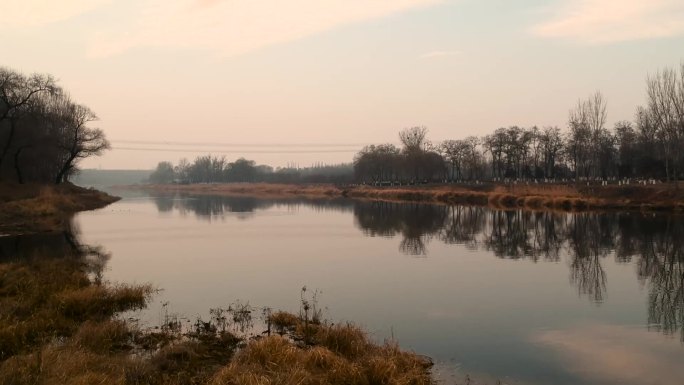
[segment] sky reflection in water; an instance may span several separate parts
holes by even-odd
[[[684,223],[679,217],[633,213],[593,214],[567,214],[544,212],[497,211],[476,207],[457,207],[344,200],[264,199],[237,197],[164,196],[152,198],[129,198],[100,211],[80,214],[75,222],[81,230],[78,243],[103,246],[102,254],[112,254],[103,277],[111,281],[150,282],[163,289],[143,317],[150,323],[158,323],[161,303],[169,300],[171,309],[190,318],[239,299],[254,304],[297,311],[300,288],[304,285],[323,291],[319,297],[330,319],[357,321],[380,338],[396,335],[402,345],[437,359],[443,377],[462,380],[466,373],[511,383],[550,384],[679,384],[682,379],[684,300]],[[19,253],[16,239],[0,239],[0,256]],[[51,239],[49,249],[58,251],[68,240]]]

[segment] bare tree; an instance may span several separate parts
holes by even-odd
[[[32,101],[38,95],[42,93],[58,94],[61,90],[57,85],[53,77],[49,75],[34,74],[27,77],[20,73],[4,67],[0,67],[0,129],[4,128],[2,123],[6,123],[6,132],[3,136],[0,131],[0,169],[5,158],[14,144],[18,121],[26,115]],[[15,153],[15,158],[18,158],[23,148],[19,148]]]
[[[606,102],[601,92],[598,91],[583,103],[583,107],[586,111],[586,117],[589,128],[594,136],[600,135],[600,132],[605,129],[605,124],[607,119],[606,106]]]
[[[580,176],[589,177],[591,146],[591,129],[589,121],[589,110],[586,103],[580,100],[575,108],[569,112],[569,126],[570,130],[567,142],[567,151],[571,158],[575,174],[575,180],[579,181]]]
[[[400,141],[404,147],[404,151],[408,153],[418,151],[422,151],[425,149],[423,147],[426,142],[426,138],[428,130],[425,126],[417,126],[402,130],[399,134]]]
[[[420,179],[421,169],[425,160],[426,149],[425,146],[426,144],[427,128],[423,126],[417,126],[402,130],[399,134],[400,140],[404,146],[403,151],[408,168],[412,170],[413,177],[416,182]]]
[[[491,135],[486,136],[483,140],[483,144],[485,149],[485,153],[489,153],[491,156],[491,173],[494,178],[499,178],[503,177],[505,170],[503,162],[503,156],[507,140],[506,137],[506,128],[499,128]]]
[[[445,140],[439,145],[439,150],[442,155],[451,166],[451,180],[462,179],[462,165],[465,153],[464,141],[460,140]]]
[[[542,149],[542,153],[544,168],[544,178],[556,178],[555,171],[557,163],[561,159],[564,144],[560,129],[557,127],[545,127],[540,135],[540,141]]]
[[[681,150],[683,145],[684,131],[684,61],[678,70],[674,68],[666,68],[647,78],[648,110],[648,115],[655,127],[657,135],[662,145],[665,157],[666,179],[678,180],[678,166],[682,160]]]
[[[53,107],[62,124],[62,134],[56,147],[63,151],[61,166],[54,182],[58,184],[66,180],[69,175],[74,172],[77,164],[82,159],[92,156],[101,155],[103,151],[110,148],[110,144],[107,140],[102,130],[88,127],[89,123],[98,120],[97,116],[88,107],[73,103],[68,96],[61,96],[54,99],[54,103]]]

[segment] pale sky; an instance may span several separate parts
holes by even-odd
[[[52,72],[76,100],[91,107],[101,119],[96,125],[104,130],[115,148],[100,158],[87,160],[81,166],[107,169],[152,168],[161,160],[177,161],[209,152],[232,159],[242,156],[272,165],[348,162],[365,143],[397,142],[397,131],[420,124],[428,127],[430,140],[456,139],[471,135],[484,135],[501,126],[566,125],[568,111],[578,100],[600,89],[608,101],[609,123],[633,118],[636,106],[645,103],[645,76],[664,67],[678,65],[684,58],[684,0],[173,0],[0,0],[0,64],[25,72]]]

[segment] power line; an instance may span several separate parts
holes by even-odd
[[[197,142],[173,141],[156,141],[134,140],[109,140],[113,143],[153,145],[166,146],[170,145],[175,146],[198,146],[202,147],[206,146],[217,147],[264,147],[268,148],[287,147],[300,147],[304,148],[311,147],[361,147],[365,145],[361,143],[245,143]]]
[[[186,152],[214,153],[237,154],[300,154],[329,153],[355,153],[357,150],[310,150],[220,150],[198,149],[157,148],[129,147],[123,147],[113,146],[112,150],[138,151],[159,152]]]

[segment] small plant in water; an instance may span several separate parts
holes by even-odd
[[[252,329],[254,325],[253,320],[252,313],[255,309],[248,303],[250,302],[243,303],[239,300],[228,306],[227,312],[232,315],[232,320],[233,326],[235,331],[238,331],[242,334],[244,334]]]
[[[170,314],[168,310],[170,302],[167,301],[162,303],[162,307],[160,311],[161,331],[172,334],[177,334],[181,332],[181,322],[177,314]]]
[[[263,333],[261,334],[267,334],[267,336],[271,336],[272,316],[272,309],[269,307],[266,307],[262,308],[262,320],[266,323],[267,327],[267,330]]]
[[[210,308],[210,314],[211,320],[215,323],[216,327],[222,332],[225,332],[229,322],[226,316],[226,309],[220,308]]]
[[[304,322],[304,329],[303,334],[305,343],[308,344],[310,340],[310,335],[312,331],[309,324],[317,325],[321,323],[322,315],[322,310],[318,308],[318,303],[317,298],[319,291],[315,289],[309,298],[307,295],[307,287],[303,286],[301,290],[300,297],[301,302],[300,305],[300,317]]]

